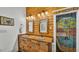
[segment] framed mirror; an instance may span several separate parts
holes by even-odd
[[[43,33],[47,33],[48,22],[47,19],[44,19],[40,21],[40,32]]]
[[[31,21],[33,20],[29,21],[28,26],[29,26],[28,29],[29,32],[33,32],[33,21]]]

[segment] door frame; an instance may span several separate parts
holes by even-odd
[[[52,45],[55,46],[51,48],[55,50],[53,51],[56,52],[56,17],[57,15],[61,15],[65,14],[72,13],[76,12],[76,52],[79,52],[79,32],[78,34],[79,30],[78,31],[79,27],[79,19],[78,21],[79,17],[79,9],[77,10],[75,10],[67,12],[63,12],[56,14],[53,15],[54,19],[54,34],[53,38],[54,36],[54,41]],[[61,12],[63,10],[62,8]],[[59,11],[60,11],[60,10],[59,9]]]

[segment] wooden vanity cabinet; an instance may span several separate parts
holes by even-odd
[[[51,52],[52,50],[52,43],[41,41],[33,39],[30,38],[23,35],[19,35],[18,42],[19,51],[22,52]]]

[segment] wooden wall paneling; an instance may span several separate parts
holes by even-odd
[[[51,52],[52,50],[53,35],[54,35],[54,32],[53,31],[54,31],[54,28],[53,25],[54,25],[54,21],[53,21],[54,19],[53,19],[53,13],[52,12],[53,10],[61,9],[62,7],[28,7],[28,8],[26,8],[26,17],[32,15],[35,16],[35,20],[33,20],[34,21],[34,25],[33,26],[34,27],[34,32],[31,33],[28,31],[28,22],[30,21],[26,19],[26,21],[27,23],[26,23],[26,26],[27,28],[26,28],[27,33],[21,36],[21,35],[19,35],[19,40],[20,42],[18,43],[19,44],[19,46],[22,46],[19,48],[19,50],[23,50],[23,51],[29,51],[29,52]],[[47,11],[49,13],[49,16],[46,17],[48,19],[48,32],[47,33],[41,33],[39,32],[40,31],[39,29],[40,29],[40,20],[42,20],[39,18],[38,17],[37,14],[38,14],[44,11]],[[26,42],[23,42],[24,38],[21,38],[23,36],[25,37],[25,39],[27,40]],[[41,41],[39,40],[40,37],[44,38],[44,40]],[[26,37],[26,35],[29,35]],[[21,44],[22,41],[23,43]],[[28,41],[28,40],[30,40]],[[24,36],[25,35],[25,36]],[[21,41],[20,41],[21,40]],[[35,48],[34,47],[35,47]]]

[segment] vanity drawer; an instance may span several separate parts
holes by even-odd
[[[40,51],[48,51],[48,44],[44,42],[40,42]]]

